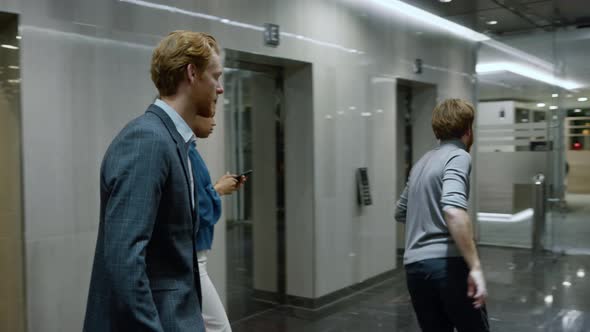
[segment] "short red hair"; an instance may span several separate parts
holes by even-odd
[[[432,118],[432,127],[436,138],[441,140],[458,139],[462,138],[472,127],[475,115],[475,110],[472,104],[462,99],[447,99],[436,106],[433,111]]]
[[[194,64],[199,72],[204,72],[214,52],[219,55],[220,51],[216,40],[210,35],[201,32],[183,31],[181,30],[172,32],[161,41],[153,52],[151,64],[151,78],[159,92],[160,97],[174,95],[177,91],[179,85],[184,78],[186,67],[190,64]]]

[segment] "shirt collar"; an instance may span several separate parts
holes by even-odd
[[[169,105],[161,99],[157,99],[153,104],[159,107],[170,117],[174,124],[178,132],[187,144],[195,141],[195,137],[193,132],[191,129],[181,116]]]
[[[440,146],[445,145],[450,144],[448,145],[453,145],[464,150],[467,150],[467,146],[459,139],[448,139],[450,140],[445,140],[441,141]]]

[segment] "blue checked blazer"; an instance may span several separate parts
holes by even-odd
[[[200,308],[200,286],[194,239],[198,228],[198,218],[191,205],[189,167],[187,160],[187,147],[172,121],[164,111],[152,104],[143,115],[132,121],[121,131],[108,148],[102,163],[100,181],[101,199],[100,222],[84,324],[84,332],[116,332],[153,331],[164,332],[205,331]]]

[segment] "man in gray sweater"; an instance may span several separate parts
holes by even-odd
[[[489,331],[485,301],[487,294],[486,285],[474,240],[472,224],[467,211],[469,195],[469,181],[471,169],[471,159],[469,151],[473,143],[473,134],[474,108],[470,103],[459,99],[447,99],[435,107],[432,117],[432,127],[436,137],[440,140],[440,145],[427,153],[413,166],[406,187],[397,204],[395,220],[406,224],[406,236],[404,260],[408,287],[416,314],[422,331],[451,332],[456,328],[458,332],[468,332]]]

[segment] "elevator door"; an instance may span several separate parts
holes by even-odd
[[[404,80],[398,80],[396,92],[397,106],[397,123],[396,127],[397,135],[397,148],[396,155],[397,161],[396,165],[397,171],[396,179],[397,187],[397,198],[405,187],[412,165],[417,161],[428,151],[437,145],[437,141],[431,129],[431,117],[432,111],[436,104],[436,86],[419,82]],[[397,236],[397,248],[401,251],[405,246],[405,230],[404,225],[398,223]]]
[[[225,104],[224,108],[226,123],[226,165],[235,172],[252,170],[252,173],[243,189],[225,200],[227,218],[227,306],[229,318],[233,322],[278,305],[284,293],[285,270],[284,213],[283,121],[281,111],[281,78],[279,68],[249,65],[247,70],[241,67],[225,69]]]

